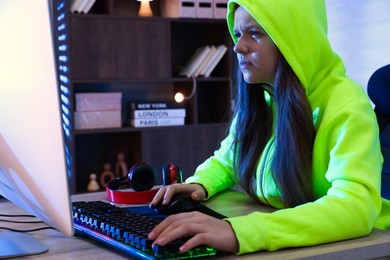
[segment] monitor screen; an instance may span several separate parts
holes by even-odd
[[[0,154],[0,194],[12,202],[68,236],[73,235],[73,225],[71,217],[71,208],[69,184],[70,171],[68,170],[66,141],[68,130],[66,114],[67,110],[66,84],[62,85],[61,80],[66,82],[66,76],[61,75],[60,71],[65,71],[66,65],[57,63],[53,40],[53,28],[52,24],[50,1],[46,0],[0,0],[0,7]],[[61,18],[56,17],[57,21],[61,22]],[[58,9],[64,8],[62,4]]]

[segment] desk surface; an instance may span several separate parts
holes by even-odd
[[[259,259],[260,257],[266,259],[300,259],[304,258],[309,259],[341,259],[360,259],[377,258],[390,256],[390,232],[375,229],[370,235],[365,237],[310,247],[287,249],[280,250],[275,252],[259,252],[240,256],[239,259]],[[127,259],[124,255],[117,253],[113,250],[87,238],[81,237],[66,237],[56,230],[46,229],[47,230],[36,231],[31,233],[34,237],[49,247],[49,252],[35,256],[31,256],[28,258],[51,259]],[[259,207],[244,194],[236,191],[230,191],[217,195],[207,202],[208,206],[227,216],[233,216],[245,214],[255,211],[271,211],[271,209],[266,207]],[[104,191],[96,193],[72,195],[73,200],[76,201],[106,200]],[[0,205],[0,212],[3,214],[25,214],[25,212],[10,202],[2,202]],[[30,229],[45,226],[45,224],[23,224],[7,223],[6,227],[18,229]],[[237,259],[236,255],[230,255],[222,258],[225,259]],[[31,221],[31,218],[18,218],[18,220],[27,220]]]

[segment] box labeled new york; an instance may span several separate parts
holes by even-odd
[[[196,0],[196,10],[197,18],[213,18],[213,0]]]
[[[213,18],[216,19],[226,19],[227,10],[227,6],[228,0],[213,0]]]
[[[163,0],[165,1],[161,1],[161,5],[160,9],[162,18],[163,17],[178,18],[195,18],[196,16],[196,9],[195,0]]]
[[[77,111],[74,113],[75,119],[75,129],[89,129],[104,128],[108,128],[121,127],[121,110],[112,110],[110,111],[83,111],[81,112]]]
[[[121,110],[121,105],[122,93],[118,92],[113,92],[109,93],[76,93],[76,111],[82,112],[83,111],[104,111]]]

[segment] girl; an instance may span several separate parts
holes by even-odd
[[[192,236],[179,250],[186,251],[201,244],[239,254],[261,250],[273,251],[281,248],[313,245],[368,235],[374,227],[389,228],[389,203],[380,197],[380,181],[382,161],[377,123],[370,101],[362,88],[346,76],[344,65],[338,55],[333,51],[327,38],[327,25],[325,4],[323,0],[261,0],[257,1],[235,0],[228,3],[227,22],[233,41],[239,67],[236,91],[236,105],[228,135],[214,155],[198,167],[194,175],[181,184],[161,188],[152,202],[154,206],[159,201],[168,202],[174,193],[181,192],[191,193],[193,200],[205,200],[217,193],[238,184],[258,202],[277,208],[274,213],[255,212],[248,215],[219,220],[197,212],[185,213],[169,216],[148,235],[156,244],[163,245],[186,234]]]

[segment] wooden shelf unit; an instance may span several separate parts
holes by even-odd
[[[97,0],[90,13],[84,14],[66,13],[68,55],[69,59],[69,93],[71,113],[74,113],[75,94],[93,92],[122,92],[122,127],[116,128],[81,130],[71,128],[71,142],[69,150],[73,158],[71,163],[72,173],[72,193],[85,192],[89,181],[89,174],[95,173],[99,176],[103,169],[103,164],[110,163],[114,172],[117,154],[121,152],[125,154],[126,163],[129,168],[134,164],[142,161],[152,164],[156,169],[158,177],[157,183],[161,184],[161,167],[170,161],[181,168],[185,177],[192,175],[196,167],[211,155],[225,135],[231,99],[230,70],[232,44],[227,30],[226,21],[210,19],[170,18],[159,17],[159,1],[151,2],[155,17],[138,17],[136,13],[138,1],[106,0]],[[186,101],[186,117],[184,126],[155,127],[151,128],[136,128],[128,126],[128,103],[135,100],[156,101],[172,101],[175,91],[180,90],[186,94],[192,91],[192,79],[177,76],[178,72],[199,46],[226,44],[229,50],[209,78],[197,78],[197,90],[193,98]],[[70,5],[67,0],[64,5]],[[69,6],[64,7],[69,11]]]

